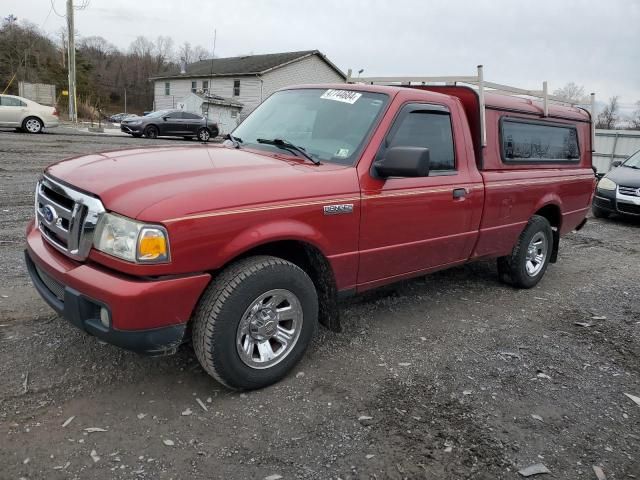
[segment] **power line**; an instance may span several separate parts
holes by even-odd
[[[51,6],[51,8],[56,15],[61,18],[65,18],[66,16],[67,15],[63,15],[59,13],[58,13],[55,7],[55,0],[50,0]]]

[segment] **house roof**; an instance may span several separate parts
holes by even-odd
[[[243,108],[244,104],[235,100],[229,98],[223,97],[216,95],[197,92],[195,93],[191,92],[190,94],[198,97],[203,100],[203,103],[215,104],[215,105],[236,107],[239,108]]]
[[[318,50],[301,51],[265,54],[223,58],[217,58],[200,61],[186,65],[185,73],[180,73],[180,68],[174,68],[160,73],[149,79],[153,80],[175,78],[210,77],[225,76],[259,75],[316,54],[341,76],[346,79],[346,75],[331,62]]]

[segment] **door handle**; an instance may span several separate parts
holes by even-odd
[[[455,188],[457,189],[453,189],[453,198],[456,199],[460,199],[465,198],[467,194],[467,190],[464,188]]]

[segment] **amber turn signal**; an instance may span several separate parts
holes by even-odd
[[[139,235],[138,242],[138,252],[137,259],[140,261],[167,261],[169,256],[168,247],[165,231],[157,228],[147,228],[142,229]]]

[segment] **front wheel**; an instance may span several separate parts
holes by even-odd
[[[512,255],[498,258],[498,272],[501,280],[519,288],[532,288],[540,281],[546,271],[553,249],[553,232],[547,219],[541,216],[534,215],[527,224],[511,254]]]
[[[152,139],[156,139],[158,136],[158,128],[152,125],[147,127],[144,131],[144,134],[146,138]]]
[[[257,389],[273,384],[285,376],[301,359],[313,336],[318,324],[318,299],[314,284],[308,275],[296,265],[279,258],[268,256],[257,256],[241,260],[230,266],[214,279],[203,295],[195,312],[192,337],[195,353],[203,368],[217,380],[229,388],[242,390]]]

